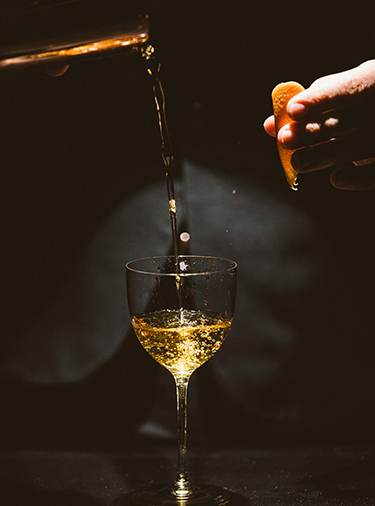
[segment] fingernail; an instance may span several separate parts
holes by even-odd
[[[306,113],[307,109],[307,107],[303,104],[297,102],[289,105],[287,109],[289,114],[292,118],[296,120],[302,117]]]
[[[293,138],[291,130],[287,128],[287,129],[282,130],[279,135],[279,138],[281,143],[283,147],[288,149],[292,144],[292,138]]]
[[[292,155],[291,160],[292,165],[294,169],[298,172],[303,171],[303,163],[301,163],[301,157],[299,151],[295,151]]]
[[[329,157],[322,157],[317,160],[313,155],[314,151],[315,150],[311,151],[311,148],[303,148],[297,150],[293,152],[291,159],[292,165],[296,171],[302,173],[314,171],[331,167],[332,165],[332,159]]]
[[[299,149],[292,154],[292,158],[291,160],[293,168],[298,172],[304,172],[305,170],[309,171],[310,161],[309,157],[305,158],[304,157],[303,149]]]

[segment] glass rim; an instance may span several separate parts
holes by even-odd
[[[162,259],[174,259],[174,255],[161,255],[157,256],[145,257],[132,260],[126,263],[126,269],[132,272],[143,274],[155,275],[164,276],[200,276],[215,273],[228,272],[235,271],[238,265],[235,261],[226,258],[220,257],[201,255],[179,255],[178,259],[185,259],[183,258],[191,259],[193,258],[198,260],[201,259],[213,259],[228,262],[231,264],[230,267],[222,269],[218,269],[214,271],[206,270],[199,272],[157,272],[138,269],[131,267],[130,264],[141,261],[145,260]]]

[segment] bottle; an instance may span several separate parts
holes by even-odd
[[[0,70],[16,70],[35,66],[48,67],[58,65],[69,65],[73,60],[105,57],[139,50],[148,39],[149,33],[148,15],[142,2],[132,2],[125,0],[103,0],[95,3],[90,0],[6,0],[0,7]]]

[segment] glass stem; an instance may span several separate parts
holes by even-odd
[[[172,493],[178,497],[183,498],[191,494],[190,482],[187,474],[186,465],[187,443],[187,398],[188,378],[175,378],[177,397],[177,425],[178,447],[178,470],[175,482],[175,489]]]

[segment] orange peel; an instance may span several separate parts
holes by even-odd
[[[291,122],[291,119],[287,113],[286,108],[288,103],[291,98],[305,89],[301,84],[293,81],[279,83],[272,91],[272,100],[275,123],[276,135],[283,126]],[[290,186],[293,190],[297,190],[297,172],[293,167],[291,163],[292,154],[297,150],[288,149],[284,148],[277,140],[277,143],[280,160],[282,164],[286,178]]]

